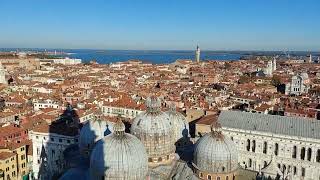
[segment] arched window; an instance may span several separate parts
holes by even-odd
[[[256,145],[256,141],[254,139],[252,142],[252,152],[255,152]]]
[[[152,159],[153,158],[148,158],[148,162],[153,162]]]
[[[279,148],[279,147],[278,143],[275,143],[275,146],[274,153],[277,157],[278,156]]]
[[[249,158],[249,167],[252,167],[252,160],[253,159]]]
[[[160,158],[159,156],[158,161],[161,162],[162,160],[161,156]]]
[[[316,162],[320,162],[320,149],[317,150]]]
[[[305,148],[304,147],[302,148],[301,149],[300,159],[303,160],[305,159]]]
[[[307,155],[307,160],[310,161],[311,161],[312,153],[312,152],[311,148],[308,148]]]
[[[248,138],[247,143],[247,151],[250,151],[250,140]]]
[[[263,153],[266,154],[267,154],[267,142],[264,142],[263,149]]]
[[[207,175],[207,179],[210,180],[212,179],[211,175]]]
[[[200,171],[199,176],[201,179],[203,176],[203,175]]]
[[[217,177],[217,180],[220,180],[220,177]]]
[[[297,156],[297,147],[295,145],[293,148],[292,154],[292,158],[296,158]]]
[[[226,180],[229,180],[229,178],[230,177],[226,176]]]

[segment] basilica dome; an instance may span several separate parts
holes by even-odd
[[[238,152],[235,144],[228,138],[223,135],[221,130],[221,126],[218,122],[214,122],[211,126],[211,132],[206,134],[198,140],[195,146],[194,155],[193,165],[195,168],[197,173],[200,178],[209,179],[217,177],[217,174],[222,174],[226,176],[230,176],[230,177],[234,176],[238,168]],[[221,177],[219,178],[226,179]]]
[[[169,117],[169,118],[172,123],[172,125],[174,133],[174,142],[176,142],[183,137],[188,137],[189,135],[189,125],[184,115],[183,115],[179,112],[176,111],[176,107],[173,103],[172,105],[171,103],[169,111],[166,112],[166,113]]]
[[[112,125],[111,123],[107,123],[106,121],[96,118],[93,119],[88,121],[82,128],[80,132],[79,143],[80,152],[83,154],[83,153],[88,154],[93,147],[96,142],[101,139],[105,136],[111,133]]]
[[[138,180],[145,179],[147,175],[148,169],[147,155],[144,146],[139,139],[134,136],[130,134],[125,133],[125,126],[119,119],[114,126],[114,132],[111,134],[98,141],[91,154],[90,163],[90,174],[91,180],[111,179],[124,180]]]
[[[172,124],[167,114],[161,111],[161,102],[159,98],[155,97],[149,97],[146,101],[147,111],[139,114],[134,120],[131,127],[131,133],[140,139],[144,145],[146,149],[148,156],[148,161],[150,166],[155,165],[163,164],[172,162],[175,157],[175,145],[174,147],[175,139]]]

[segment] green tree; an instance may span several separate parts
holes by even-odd
[[[276,87],[280,85],[281,85],[281,80],[279,76],[273,76],[271,82],[272,85]]]

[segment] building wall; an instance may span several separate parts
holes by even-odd
[[[289,176],[294,180],[311,180],[320,179],[320,140],[307,138],[287,136],[283,135],[260,132],[245,131],[241,129],[230,129],[223,126],[223,134],[233,140],[237,146],[239,151],[239,157],[238,161],[242,168],[255,171],[257,172],[270,162],[274,155],[276,163],[281,170],[285,167],[286,169],[284,175]],[[196,125],[199,129],[195,130],[204,134],[210,132],[210,125]],[[278,146],[278,152],[276,153],[276,146]],[[266,142],[266,148],[264,147]],[[308,153],[309,150],[312,153]],[[199,137],[196,137],[197,140]]]
[[[287,95],[293,94],[297,95],[301,95],[303,93],[307,93],[308,91],[308,89],[304,83],[305,80],[300,76],[296,75],[298,76],[293,76],[291,80],[291,82],[286,84],[285,93]]]
[[[17,167],[19,176],[21,177],[26,174],[28,173],[27,164],[27,154],[26,147],[27,149],[26,145],[22,145],[24,146],[19,147],[13,151],[17,152],[16,153],[17,155]]]
[[[2,179],[7,180],[17,180],[18,178],[17,174],[16,159],[15,155],[14,155],[10,157],[5,159],[1,159],[0,162],[0,171],[1,169],[4,173],[4,178]]]
[[[0,152],[10,152],[15,154],[15,166],[14,164],[16,170],[15,175],[16,173],[17,178],[21,179],[22,176],[28,173],[27,166],[27,160],[26,145],[22,145],[12,150],[6,149],[0,149]]]
[[[134,109],[130,109],[119,107],[103,106],[102,109],[103,114],[107,116],[118,116],[120,115],[121,117],[133,119],[134,118],[140,113],[144,111]]]
[[[70,145],[73,144],[78,143],[78,136],[75,137],[71,136],[65,136],[57,134],[42,133],[36,132],[30,132],[30,138],[32,139],[33,153],[33,159],[32,170],[34,174],[34,177],[37,178],[38,176],[40,165],[41,167],[40,161],[40,157],[42,146],[44,146],[46,152],[48,157],[48,162],[49,168],[52,174],[61,172],[63,169],[63,163],[62,159],[64,150]]]
[[[320,179],[320,140],[311,139],[272,134],[260,132],[251,132],[238,129],[233,129],[223,128],[224,134],[233,140],[237,146],[240,153],[239,158],[239,162],[241,166],[250,170],[258,171],[268,164],[273,155],[280,170],[284,167],[286,169],[284,174],[291,174],[293,179]]]

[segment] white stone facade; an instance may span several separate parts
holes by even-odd
[[[63,162],[63,153],[66,148],[72,144],[78,144],[78,136],[67,136],[51,133],[30,132],[29,137],[32,141],[33,155],[33,159],[32,170],[34,174],[34,177],[37,179],[39,173],[39,169],[41,165],[40,157],[42,148],[42,146],[44,146],[48,159],[49,170],[51,171],[51,174],[56,173],[58,173],[62,171],[64,167]]]
[[[58,109],[62,106],[57,102],[53,101],[49,99],[46,100],[36,101],[33,103],[34,110],[37,111],[41,109],[50,108]]]
[[[5,79],[5,74],[6,72],[1,63],[0,64],[0,83],[3,84],[7,84],[6,77]]]
[[[319,179],[320,177],[320,140],[304,139],[299,139],[296,137],[292,137],[259,132],[248,132],[238,129],[222,128],[225,135],[233,139],[239,150],[239,162],[242,167],[246,167],[251,170],[258,171],[264,167],[269,163],[274,154],[276,162],[281,170],[285,165],[286,169],[285,174],[293,180],[298,179],[300,180],[301,178],[306,180]],[[275,155],[276,151],[278,145],[277,155]],[[311,150],[311,155],[307,152]],[[294,153],[295,149],[296,147],[296,153]],[[304,152],[303,156],[302,150]]]
[[[289,180],[311,180],[320,179],[320,140],[316,131],[319,123],[310,119],[296,118],[248,113],[238,112],[223,112],[222,116],[220,115],[219,119],[222,123],[223,134],[227,136],[237,145],[239,152],[239,164],[244,168],[250,169],[258,172],[269,164],[273,156],[279,170],[285,172],[281,176],[288,177]],[[257,123],[251,121],[253,121],[260,123],[260,127]],[[306,132],[309,128],[311,132]],[[280,132],[276,133],[275,134],[275,130]],[[301,122],[294,122],[296,121],[303,121]]]
[[[291,82],[286,84],[285,89],[285,94],[288,95],[292,95],[292,94],[296,95],[300,95],[304,93],[307,93],[309,88],[307,84],[304,82],[308,81],[307,77],[305,77],[301,75],[296,75],[291,77]]]
[[[143,111],[141,110],[128,108],[120,107],[106,106],[102,106],[102,111],[104,115],[109,116],[121,116],[121,117],[133,119],[134,118]]]

